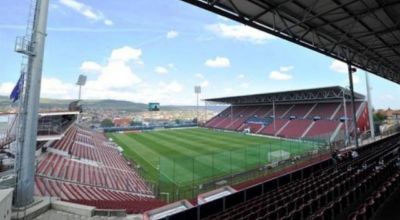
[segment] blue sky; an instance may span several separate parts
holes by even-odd
[[[346,66],[330,58],[288,42],[244,26],[178,0],[133,0],[106,1],[90,0],[50,0],[49,20],[43,72],[42,97],[57,98],[76,98],[78,90],[74,84],[79,74],[84,72],[88,77],[88,82],[83,91],[83,98],[97,99],[110,98],[142,102],[158,101],[162,104],[195,104],[193,85],[203,85],[203,97],[216,97],[338,85],[347,86]],[[15,37],[24,34],[28,12],[29,0],[2,0],[0,10],[0,61],[0,95],[8,95],[19,76],[21,56],[13,51]],[[400,108],[400,101],[398,96],[400,89],[398,85],[378,77],[371,75],[373,105],[377,108]],[[365,94],[365,86],[364,71],[359,70],[355,77],[357,91]]]

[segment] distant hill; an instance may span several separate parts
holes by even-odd
[[[127,101],[107,99],[102,100],[86,100],[82,101],[83,108],[92,108],[109,109],[122,110],[134,112],[147,111],[148,105],[143,103],[138,103]],[[56,99],[52,99],[44,98],[40,100],[40,108],[45,109],[51,109],[56,108],[67,109],[69,104],[75,100]],[[197,106],[189,106],[169,105],[163,106],[161,102],[161,109],[166,111],[189,110],[195,110]],[[5,96],[0,96],[0,110],[11,106],[13,107],[17,107],[17,105],[10,102],[9,98]],[[208,109],[214,111],[220,111],[225,107],[221,106],[209,106]]]

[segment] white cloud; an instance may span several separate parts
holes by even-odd
[[[232,94],[234,90],[231,88],[224,88],[224,90],[223,90],[226,95],[231,95]]]
[[[92,61],[86,61],[81,64],[81,70],[99,73],[95,80],[88,80],[88,81],[85,87],[91,90],[96,91],[111,89],[123,89],[128,88],[143,81],[132,70],[130,64],[129,66],[130,61],[139,62],[141,57],[142,51],[139,49],[132,48],[128,46],[124,46],[113,50],[112,51],[105,65],[102,65]]]
[[[156,67],[154,71],[159,74],[162,75],[167,74],[169,72],[167,68],[161,66],[157,66],[159,67]]]
[[[96,81],[89,81],[87,84],[100,89],[111,88],[128,88],[132,86],[141,82],[142,80],[134,73],[132,69],[128,64],[124,62],[117,61],[115,62],[110,62],[105,66],[102,69],[101,73]]]
[[[124,46],[124,47],[116,49],[113,50],[109,59],[110,62],[117,62],[115,61],[127,62],[131,60],[140,61],[140,56],[141,58],[142,53],[141,49],[136,49],[128,46]]]
[[[184,89],[183,84],[176,80],[169,81],[149,82],[143,81],[132,68],[129,64],[131,60],[140,60],[141,57],[138,52],[140,50],[128,47],[115,48],[110,54],[105,64],[101,64],[91,61],[87,65],[88,61],[83,62],[81,66],[95,66],[100,68],[97,75],[90,75],[86,85],[83,88],[82,95],[84,99],[110,99],[127,100],[137,102],[146,103],[152,101],[158,101],[164,104],[193,104],[193,99],[184,95],[176,95],[182,93]],[[44,76],[42,82],[41,97],[64,99],[73,99],[77,98],[78,88],[74,83],[66,82],[60,79],[53,77],[48,77]],[[5,95],[9,95],[15,83],[10,82],[0,83],[0,94]]]
[[[199,85],[203,88],[205,88],[209,86],[209,81],[207,80],[205,80]]]
[[[177,81],[173,81],[169,83],[161,82],[159,84],[160,87],[162,92],[168,93],[172,92],[174,93],[181,92],[183,88],[183,86],[179,83]]]
[[[221,57],[217,56],[216,58],[212,59],[210,59],[206,60],[205,65],[209,67],[216,68],[223,68],[230,67],[230,61],[229,59],[225,57]]]
[[[360,77],[358,75],[354,74],[353,75],[353,83],[355,84],[359,84],[361,81]],[[347,87],[349,84],[349,82],[348,75],[346,75],[345,84]]]
[[[209,86],[209,82],[205,77],[203,74],[199,73],[197,73],[196,75],[195,73],[195,78],[197,78],[199,80],[197,85],[202,86],[200,87],[205,88]]]
[[[59,7],[59,5],[57,4],[50,3],[49,8],[51,10],[57,10]]]
[[[383,95],[381,99],[383,100],[390,101],[394,101],[395,99],[395,97],[391,94],[386,94],[384,95]]]
[[[205,78],[203,74],[199,73],[195,74],[195,77],[199,79],[204,79]]]
[[[168,32],[167,31],[166,38],[168,39],[172,39],[178,37],[179,33],[176,31],[172,30]]]
[[[172,71],[172,70],[176,70],[175,65],[172,63],[170,63],[165,66],[158,66],[154,68],[154,71],[158,74],[163,75],[168,73]]]
[[[244,79],[245,77],[245,75],[244,74],[240,74],[236,77],[239,79]]]
[[[76,89],[77,88],[75,84],[71,83],[65,83],[61,80],[56,78],[50,78],[45,76],[42,78],[41,85],[41,97],[51,98],[68,99],[76,99],[78,93]],[[5,82],[7,83],[0,84],[0,95],[4,95],[8,96],[11,92],[14,87],[14,83],[10,82]]]
[[[353,75],[353,83],[355,84],[359,84],[361,81],[358,75]]]
[[[347,64],[341,61],[337,60],[333,60],[330,66],[330,69],[336,72],[341,73],[348,73],[348,68]]]
[[[176,94],[182,93],[184,86],[176,80],[168,82],[149,83],[145,82],[138,83],[134,86],[129,87],[122,89],[96,89],[88,86],[84,88],[84,97],[90,99],[110,99],[127,100],[137,102],[145,103],[149,102],[154,101],[160,102],[166,104],[184,104],[189,102]],[[171,97],[176,97],[172,100]]]
[[[69,99],[73,99],[77,98],[76,85],[75,85],[71,83],[65,83],[57,78],[53,78],[43,77],[41,87],[41,96],[43,97],[56,98]]]
[[[291,71],[294,67],[295,66],[282,66],[284,67],[280,67],[280,71],[283,72],[287,72]]]
[[[293,66],[283,66],[278,69],[280,70],[275,70],[270,72],[269,77],[270,79],[277,80],[289,80],[293,78],[293,77],[289,72],[295,67]]]
[[[223,23],[215,23],[217,24],[213,24],[206,26],[206,29],[210,31],[220,37],[233,39],[241,41],[247,41],[256,44],[262,44],[267,42],[267,41],[276,38],[273,36],[258,30],[251,27],[240,24],[233,24],[231,25]]]
[[[9,96],[14,87],[17,82],[17,80],[15,83],[9,82],[1,83],[0,86],[0,95],[2,95]]]
[[[278,71],[271,71],[269,77],[270,79],[279,80],[288,80],[292,79],[292,76],[288,74]]]
[[[241,88],[248,88],[249,87],[249,83],[245,82],[242,83],[238,86]]]
[[[108,88],[104,89],[98,88],[92,85],[88,85],[83,88],[83,97],[86,99],[110,99],[125,100],[144,103],[155,101],[160,102],[164,104],[185,104],[189,103],[189,101],[180,96],[176,95],[182,92],[184,88],[182,84],[174,80],[175,81],[151,83],[143,82],[136,84],[133,86],[121,89],[112,88]],[[176,97],[171,100],[171,96]]]
[[[110,19],[105,19],[104,22],[104,24],[108,26],[112,26],[114,24],[113,21],[109,20]]]
[[[95,21],[100,21],[104,22],[105,25],[109,26],[113,25],[113,22],[109,19],[107,19],[101,11],[93,9],[92,7],[80,2],[76,0],[59,0],[60,4],[61,4],[73,10],[82,15],[90,20]]]
[[[95,62],[91,61],[85,61],[81,64],[80,68],[81,72],[86,73],[100,73],[102,68],[103,67],[99,64]]]
[[[342,73],[347,75],[344,76],[346,77],[345,82],[346,86],[347,85],[349,84],[348,73],[348,65],[345,63],[341,61],[337,60],[333,60],[330,66],[330,69],[338,73]],[[356,71],[356,73],[353,73],[353,83],[355,84],[359,84],[361,80],[360,79],[359,77]]]

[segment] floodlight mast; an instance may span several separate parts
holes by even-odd
[[[83,87],[86,83],[87,78],[86,76],[81,74],[82,75],[79,75],[76,85],[80,86],[79,87],[79,91],[78,100],[81,100],[81,93],[82,85]]]
[[[371,137],[375,140],[375,130],[373,116],[373,112],[371,96],[371,88],[369,82],[369,76],[367,72],[365,70],[365,75],[367,91],[368,110],[369,114],[369,124],[371,133]]]
[[[15,207],[23,207],[29,205],[34,201],[34,197],[35,155],[37,135],[38,117],[39,104],[41,83],[45,41],[46,35],[48,12],[49,0],[32,0],[32,23],[28,25],[29,33],[20,45],[17,39],[16,51],[22,53],[27,56],[28,60],[24,86],[23,90],[19,112],[19,124],[17,142],[16,167],[17,177],[16,190],[14,195]]]
[[[197,99],[196,110],[197,117],[196,115],[197,119],[197,124],[199,124],[199,94],[201,94],[201,86],[195,86],[194,88]]]

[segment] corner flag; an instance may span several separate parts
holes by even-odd
[[[14,104],[20,97],[20,95],[22,91],[24,82],[24,74],[21,74],[21,75],[17,83],[12,91],[10,95],[10,98]]]

